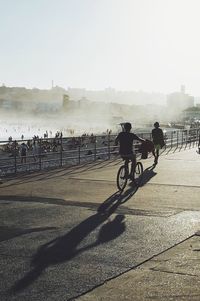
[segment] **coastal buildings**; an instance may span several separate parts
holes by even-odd
[[[194,97],[186,93],[185,92],[185,86],[183,85],[181,85],[181,88],[179,92],[175,92],[168,95],[167,96],[167,106],[172,110],[177,110],[181,111],[194,106]]]
[[[185,92],[185,86],[181,86],[181,90],[167,95],[156,93],[147,93],[140,91],[119,91],[109,88],[99,91],[90,91],[85,89],[71,88],[66,89],[52,85],[52,88],[48,90],[42,90],[35,88],[31,89],[27,89],[23,87],[12,87],[0,86],[0,110],[8,112],[14,111],[18,113],[20,112],[29,114],[43,114],[47,113],[53,116],[57,114],[62,114],[64,118],[72,118],[75,120],[80,120],[103,123],[108,121],[115,125],[118,120],[122,121],[131,120],[134,124],[143,123],[152,123],[156,120],[161,120],[166,123],[173,121],[178,121],[183,117],[184,119],[198,113],[194,110],[184,111],[194,106],[194,97]],[[182,115],[183,110],[184,114]]]

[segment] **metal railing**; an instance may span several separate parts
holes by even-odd
[[[6,175],[41,170],[66,166],[78,165],[84,163],[93,161],[110,159],[118,156],[118,146],[115,146],[114,140],[115,142],[116,135],[100,135],[96,136],[92,135],[84,135],[80,137],[65,137],[42,139],[37,139],[35,148],[33,144],[33,140],[27,140],[3,141],[0,144],[0,176],[2,177]],[[200,129],[191,129],[189,130],[176,130],[165,133],[165,149],[188,147],[195,147],[199,140]],[[20,153],[21,143],[25,143],[28,147],[26,158],[22,160]],[[151,133],[137,133],[140,137],[151,140]],[[140,144],[135,141],[134,145],[136,152]]]

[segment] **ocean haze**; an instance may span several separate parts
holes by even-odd
[[[32,89],[0,86],[1,124],[1,130],[0,134],[1,140],[7,140],[10,135],[14,139],[20,139],[22,134],[27,140],[36,135],[43,139],[44,133],[48,132],[48,138],[54,137],[57,131],[62,131],[63,136],[80,135],[86,133],[100,134],[110,129],[115,133],[119,128],[119,123],[127,121],[131,121],[134,127],[143,127],[148,123],[153,123],[154,119],[161,119],[167,122],[166,115],[165,95],[159,94],[139,92],[119,91],[110,88],[100,91],[89,91],[85,89],[75,89],[69,88],[66,90],[60,87],[54,87],[48,90]],[[160,99],[163,105],[153,104],[154,98],[159,103]],[[67,104],[63,101],[67,95]]]

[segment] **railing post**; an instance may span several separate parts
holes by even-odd
[[[181,142],[181,146],[183,146],[183,129],[182,131]]]
[[[15,175],[17,172],[17,153],[16,140],[14,142],[14,163]]]
[[[60,165],[62,168],[63,163],[62,165],[63,161],[63,143],[62,136],[60,136]]]
[[[166,133],[164,131],[163,136],[163,140],[164,144],[163,149],[163,153],[166,149]]]
[[[97,145],[96,144],[97,140],[96,142],[96,136],[94,136],[95,141],[93,142],[95,142],[94,147],[94,161],[96,161]]]
[[[39,170],[41,170],[42,164],[41,160],[43,159],[41,158],[42,152],[42,139],[39,139]]]
[[[171,149],[173,146],[173,131],[171,131]]]
[[[195,143],[197,146],[198,134],[198,129],[195,129],[195,133],[196,131],[195,136]]]
[[[188,138],[188,130],[186,130],[186,135],[185,139],[186,143],[185,144],[185,148],[187,148]]]
[[[81,157],[80,152],[81,154],[80,149],[80,144],[78,147],[78,162],[79,166],[81,162]]]
[[[177,147],[178,149],[179,141],[179,131],[177,131]]]
[[[111,155],[110,152],[110,133],[108,133],[108,139],[107,137],[108,141],[108,159],[110,160]]]
[[[196,130],[194,128],[193,135],[193,146],[194,148],[195,144],[196,138],[195,140],[196,134]]]
[[[78,140],[79,141],[78,144],[78,163],[80,166],[81,160],[81,137],[79,137]]]

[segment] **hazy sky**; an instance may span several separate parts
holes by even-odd
[[[55,84],[65,88],[70,87],[93,89],[103,89],[107,87],[112,87],[118,90],[141,90],[149,92],[154,91],[169,93],[179,89],[181,84],[186,84],[186,91],[195,96],[200,96],[200,40],[199,36],[200,26],[200,0],[0,0],[0,35],[1,39],[0,54],[0,83],[9,86],[20,86],[44,88],[50,88],[52,78]]]

